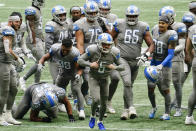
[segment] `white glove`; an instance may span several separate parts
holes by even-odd
[[[18,57],[17,61],[16,59],[18,65],[24,65],[25,63],[23,59],[19,57]]]
[[[32,60],[36,61],[36,60],[31,53],[28,53],[27,56],[28,59],[32,59]]]
[[[75,75],[75,80],[78,81],[79,81],[81,76],[78,74]]]
[[[158,71],[161,71],[163,67],[163,65],[161,64],[159,65],[156,66],[156,67]]]
[[[142,56],[135,58],[139,60],[138,61],[137,66],[141,66],[145,65],[145,63],[148,59],[149,55],[150,57],[150,52],[146,52],[148,53],[144,53]]]
[[[44,69],[44,66],[42,64],[38,64],[37,71],[40,72]]]
[[[32,59],[33,55],[30,53],[28,53],[27,56],[28,59]]]

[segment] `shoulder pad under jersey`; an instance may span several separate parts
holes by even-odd
[[[72,50],[74,57],[74,61],[77,61],[79,56],[80,56],[80,54],[79,50],[75,47],[73,45]]]
[[[183,34],[185,34],[187,31],[186,25],[183,23],[179,22],[175,22],[172,26],[172,28],[176,31],[178,35]]]
[[[5,26],[1,28],[2,32],[2,35],[5,36],[14,36],[15,34],[15,32],[13,28],[9,26]]]
[[[172,30],[168,30],[169,38],[168,39],[168,43],[173,42],[177,42],[178,38],[178,36],[176,32],[177,31]]]
[[[82,18],[73,23],[73,31],[77,31],[81,29],[81,27],[86,21],[86,17],[85,17],[83,18]]]
[[[140,26],[144,28],[144,34],[148,31],[150,30],[149,25],[148,23],[141,21],[137,22],[141,25]]]
[[[57,43],[55,44],[53,44],[50,49],[49,51],[50,55],[53,55],[55,52],[56,54],[56,52],[60,47],[61,49],[61,44]]]
[[[120,25],[126,22],[125,21],[124,19],[117,19],[114,23],[113,25],[116,32],[119,32],[119,28],[118,30],[119,25]]]
[[[98,48],[96,44],[91,44],[93,45],[89,45],[86,49],[86,53],[89,55],[87,56],[91,56],[94,52],[96,52]]]
[[[120,50],[116,47],[113,46],[111,49],[111,52],[116,59],[119,59],[120,57]]]
[[[47,33],[51,33],[55,32],[55,23],[52,21],[50,21],[46,23],[45,28],[45,32]]]

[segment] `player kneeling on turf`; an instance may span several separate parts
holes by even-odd
[[[31,107],[30,118],[31,121],[40,122],[51,122],[51,118],[56,118],[57,116],[57,104],[58,102],[64,104],[66,107],[70,123],[75,121],[73,116],[72,113],[72,108],[70,103],[65,95],[65,90],[52,84],[47,83],[43,82],[44,83],[39,83],[31,85],[25,92],[23,97],[19,104],[15,109],[13,106],[13,114],[14,118],[18,119],[22,119],[24,116],[28,111]],[[40,111],[42,111],[48,116],[46,117],[42,117],[42,118],[38,116]]]

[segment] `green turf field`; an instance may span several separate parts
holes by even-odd
[[[105,128],[109,130],[126,131],[130,130],[143,131],[155,131],[159,130],[164,131],[168,130],[171,131],[181,131],[196,130],[196,126],[185,126],[184,122],[187,110],[183,108],[183,116],[177,118],[173,117],[174,111],[172,109],[171,117],[171,121],[160,121],[159,118],[163,113],[164,109],[164,102],[163,98],[158,91],[158,88],[156,91],[156,97],[158,108],[156,116],[154,120],[148,120],[148,114],[151,109],[150,103],[148,99],[147,92],[147,87],[146,80],[143,74],[143,67],[142,67],[135,82],[134,87],[134,103],[137,110],[138,118],[132,120],[128,120],[124,121],[120,120],[120,116],[123,109],[123,87],[121,81],[113,100],[113,106],[116,110],[117,114],[113,115],[108,114],[108,117],[104,121]],[[140,20],[145,21],[149,24],[151,28],[157,23],[158,19],[158,12],[161,7],[168,5],[170,5],[174,7],[176,11],[176,21],[181,21],[181,18],[184,12],[188,11],[188,3],[192,0],[112,0],[112,13],[116,14],[123,19],[125,10],[129,6],[127,5],[133,4],[139,7],[141,11]],[[86,119],[83,121],[78,120],[77,114],[74,110],[74,114],[77,121],[74,123],[69,123],[68,121],[67,114],[59,113],[58,118],[54,119],[52,123],[48,123],[30,122],[29,117],[29,112],[21,121],[24,123],[20,126],[0,127],[0,131],[8,131],[6,130],[15,131],[55,131],[53,130],[60,131],[62,130],[67,131],[82,131],[91,130],[88,126],[89,119],[90,113],[90,107],[86,107],[85,110],[86,115]],[[17,11],[21,12],[24,17],[24,9],[32,3],[28,0],[0,0],[0,22],[7,21],[8,15],[13,11]],[[43,18],[44,24],[53,17],[51,15],[51,10],[53,6],[58,5],[63,5],[69,13],[69,8],[74,5],[82,6],[85,0],[46,0],[45,6],[43,10]],[[183,90],[183,98],[182,103],[183,107],[187,107],[188,97],[192,89],[192,76],[191,73],[185,84]],[[51,78],[47,68],[43,70],[42,81],[47,81],[52,83]],[[26,59],[28,64],[25,70],[21,75],[27,72],[27,71],[34,62]],[[20,89],[16,98],[16,103],[20,100],[23,93]],[[27,85],[33,84],[33,77],[27,81]],[[174,93],[174,88],[171,84],[171,93],[173,99]],[[97,130],[97,125],[96,127],[92,130]],[[195,117],[196,120],[196,114]]]

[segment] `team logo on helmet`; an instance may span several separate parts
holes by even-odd
[[[113,43],[113,39],[111,35],[107,33],[103,33],[99,35],[98,38],[98,47],[101,51],[101,52],[105,53],[109,53],[112,47]],[[103,44],[106,44],[111,46],[105,48],[104,46],[103,48]]]
[[[138,22],[138,16],[139,18],[140,11],[138,7],[134,5],[130,5],[126,10],[126,12],[125,12],[127,24],[132,25],[136,25]]]
[[[144,72],[144,74],[147,80],[151,80],[150,81],[155,83],[156,82],[157,82],[160,77],[160,73],[155,66],[147,66],[149,67],[145,67]]]
[[[98,3],[100,16],[105,17],[105,19],[110,12],[111,6],[111,0],[100,0],[99,5]]]
[[[98,15],[99,8],[98,7],[97,3],[96,3],[92,1],[89,1],[91,2],[86,2],[88,3],[84,4],[84,9],[86,18],[90,21],[95,21],[97,19]],[[91,14],[93,13],[96,13],[96,15]]]
[[[166,6],[162,8],[161,8],[159,12],[159,16],[161,16],[166,15],[169,19],[170,22],[169,23],[170,25],[174,23],[174,19],[176,15],[174,8],[171,6]]]

